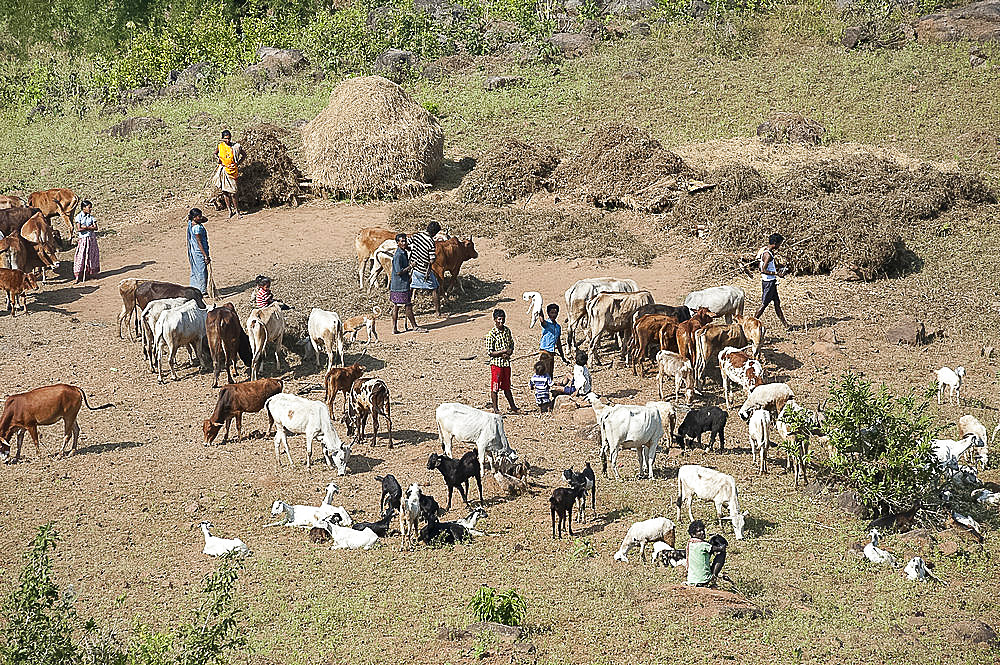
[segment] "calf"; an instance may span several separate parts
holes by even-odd
[[[689,361],[694,369],[698,366],[697,348],[694,333],[712,321],[711,313],[705,308],[699,308],[690,319],[677,325],[675,332],[678,354]],[[695,383],[697,388],[697,375],[695,375]]]
[[[0,288],[7,293],[7,308],[12,316],[16,315],[16,305],[18,300],[22,300],[22,310],[26,315],[26,299],[25,291],[37,289],[38,285],[33,275],[20,270],[0,268]]]
[[[740,512],[739,500],[734,477],[713,469],[696,465],[683,465],[678,471],[677,519],[680,518],[682,504],[686,501],[688,505],[689,520],[693,521],[691,506],[695,496],[715,503],[721,529],[723,505],[728,505],[730,516],[725,519],[731,520],[736,539],[742,539],[746,513]]]
[[[453,490],[457,487],[463,500],[468,505],[468,494],[470,486],[470,479],[476,478],[481,504],[483,501],[481,467],[479,463],[478,451],[472,450],[463,455],[459,460],[435,453],[430,454],[427,464],[427,470],[438,469],[441,473],[448,488],[448,502],[446,510],[450,510],[452,503]]]
[[[29,197],[29,205],[40,210],[42,215],[47,219],[59,215],[66,224],[69,234],[66,238],[72,238],[74,234],[72,219],[79,199],[71,190],[64,188],[53,188],[43,191],[33,192]]]
[[[373,427],[372,446],[376,445],[379,431],[379,415],[383,416],[388,423],[388,447],[392,448],[392,424],[390,412],[390,395],[386,384],[381,379],[373,378],[356,380],[352,387],[347,400],[347,416],[346,420],[348,436],[356,435],[355,442],[361,441],[364,437],[368,418],[371,417]]]
[[[666,348],[660,347],[660,350],[676,351],[676,328],[679,322],[675,317],[661,314],[649,314],[637,320],[633,327],[631,345],[631,357],[633,374],[641,374],[645,377],[645,369],[643,364],[646,359],[648,351],[655,343],[658,347],[663,339],[666,343]]]
[[[36,453],[40,456],[39,436],[38,427],[42,425],[52,425],[61,419],[64,423],[64,438],[59,455],[76,452],[80,431],[77,420],[82,404],[90,410],[99,410],[115,406],[109,403],[96,407],[90,406],[83,389],[69,384],[55,384],[8,396],[3,405],[3,410],[0,414],[0,440],[7,451],[8,461],[19,461],[25,432],[30,435],[36,447]],[[17,434],[17,447],[12,459],[8,458],[13,434]],[[72,448],[67,449],[72,438]]]
[[[494,461],[501,456],[506,456],[516,461],[517,455],[510,447],[504,428],[502,416],[490,413],[459,403],[442,403],[436,410],[436,417],[441,445],[445,454],[451,458],[453,443],[457,441],[472,443],[476,446],[481,467],[481,476],[485,474],[485,466],[488,454]]]
[[[196,302],[189,302],[183,305],[163,312],[157,321],[154,333],[154,347],[156,351],[159,382],[163,383],[162,358],[166,349],[172,379],[177,380],[175,357],[178,349],[184,346],[194,345],[200,363],[204,361],[203,355],[206,330],[205,324],[207,311],[198,307]]]
[[[19,231],[15,231],[0,240],[0,253],[9,253],[9,263],[11,268],[29,272],[42,271],[46,268],[58,269],[58,262],[55,258],[55,250],[54,245],[45,245],[27,240],[21,236]]]
[[[237,384],[230,384],[222,387],[214,410],[210,418],[203,420],[204,445],[212,445],[223,425],[225,429],[223,443],[228,440],[231,422],[235,417],[238,442],[242,437],[242,414],[247,413],[255,413],[263,409],[268,398],[283,391],[283,382],[278,379],[265,378]]]
[[[686,449],[688,444],[701,446],[702,433],[710,431],[711,435],[708,447],[710,451],[717,436],[719,440],[719,451],[723,452],[725,445],[725,427],[728,417],[728,413],[718,407],[711,406],[698,409],[694,409],[688,412],[678,429],[674,440],[682,449]]]
[[[552,530],[553,538],[557,537],[556,517],[558,513],[558,538],[562,538],[563,527],[567,522],[568,515],[568,530],[570,537],[574,536],[572,529],[572,517],[573,505],[586,497],[586,485],[582,483],[577,483],[568,488],[556,488],[552,493],[549,500],[552,523]]]
[[[214,370],[213,388],[218,387],[218,377],[224,366],[229,384],[233,383],[232,372],[236,371],[237,356],[238,356],[249,370],[252,363],[252,353],[248,336],[243,329],[233,304],[227,303],[206,313],[206,336]]]
[[[375,479],[380,482],[382,486],[379,511],[384,512],[398,507],[402,494],[402,489],[397,479],[391,473],[383,477],[377,475]]]
[[[132,318],[136,313],[136,292],[138,285],[147,280],[141,280],[134,278],[127,278],[119,282],[119,291],[122,302],[122,309],[118,316],[118,323],[119,327],[118,331],[119,339],[123,339],[122,330],[123,322],[130,332],[130,339],[135,340],[137,336],[132,333],[131,322]]]
[[[748,350],[727,347],[718,353],[718,357],[727,410],[730,406],[731,383],[735,383],[746,390],[748,394],[763,383],[764,370],[760,362],[754,359]]]
[[[272,342],[275,346],[275,353],[276,369],[280,369],[280,363],[279,354],[282,350],[282,339],[285,327],[285,321],[278,302],[264,308],[252,310],[247,320],[246,328],[252,351],[251,378],[256,379],[263,366],[265,350],[267,345]]]
[[[728,347],[741,348],[748,343],[742,327],[737,323],[723,325],[708,325],[695,332],[695,339],[697,355],[697,365],[695,366],[696,382],[700,385],[711,362],[719,353],[723,349]]]
[[[358,364],[344,367],[331,367],[327,372],[324,379],[325,395],[324,400],[333,419],[333,409],[337,394],[344,393],[344,413],[346,418],[350,391],[354,384],[364,373],[364,367]]]
[[[478,255],[472,237],[470,236],[466,241],[453,237],[446,240],[435,242],[435,259],[431,266],[441,285],[441,293],[445,295],[451,286],[456,285],[464,295],[465,291],[459,279],[459,271],[463,263],[468,260],[477,259]],[[446,280],[445,272],[452,274],[450,280]]]
[[[746,422],[754,409],[767,408],[776,418],[789,400],[794,399],[794,394],[791,388],[785,383],[771,383],[757,386],[751,390],[743,405],[737,413]]]
[[[681,385],[685,385],[685,395],[686,401],[689,405],[693,399],[694,385],[694,373],[690,361],[675,353],[663,350],[657,353],[656,359],[658,368],[658,388],[660,400],[664,399],[663,382],[665,377],[673,377],[675,385],[674,401],[678,400]]]

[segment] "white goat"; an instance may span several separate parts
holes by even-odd
[[[329,535],[334,544],[329,549],[363,549],[368,550],[377,542],[378,537],[371,528],[366,528],[360,531],[349,527],[333,524],[327,521],[320,521],[316,526],[326,531]]]
[[[979,461],[984,469],[988,464],[988,440],[985,426],[977,419],[971,415],[965,415],[960,418],[958,422],[958,428],[961,438],[971,433],[976,435],[981,440],[981,444],[978,448],[978,453]],[[993,432],[992,438],[995,438],[998,431],[1000,431],[1000,424],[998,424]]]
[[[635,523],[628,529],[620,548],[614,555],[614,560],[628,562],[627,555],[630,549],[636,545],[640,546],[640,560],[645,560],[644,550],[647,544],[662,541],[673,547],[675,542],[675,524],[666,517],[658,517]]]
[[[936,439],[931,441],[931,450],[934,455],[941,470],[946,469],[958,470],[961,457],[971,448],[982,445],[982,441],[977,434],[970,432],[957,441],[953,440]]]
[[[972,498],[981,503],[994,507],[1000,506],[1000,492],[993,492],[984,487],[972,492]]]
[[[331,505],[332,495],[340,490],[335,483],[330,483],[327,488],[327,493],[320,506],[300,505],[291,505],[277,499],[272,506],[271,515],[276,517],[282,515],[280,520],[264,526],[268,527],[281,525],[287,527],[310,528],[317,526],[320,522],[329,521],[332,515],[338,515],[341,525],[349,527],[353,524],[350,517],[344,507]]]
[[[948,386],[950,390],[950,397],[955,399],[957,404],[961,406],[960,390],[966,371],[962,365],[953,370],[947,367],[943,367],[936,372],[938,386],[937,399],[939,404],[941,404],[944,387]]]
[[[791,388],[785,383],[772,383],[760,385],[752,390],[738,413],[741,419],[747,422],[754,409],[768,409],[776,418],[788,401],[794,399],[794,394]]]
[[[522,299],[529,303],[527,311],[529,318],[529,328],[533,328],[536,322],[541,320],[543,313],[543,302],[542,295],[538,292],[522,292]]]
[[[660,350],[655,357],[658,369],[658,387],[660,400],[664,399],[663,386],[664,378],[673,376],[675,385],[674,401],[678,400],[681,385],[685,385],[685,397],[688,404],[693,399],[694,371],[689,359],[684,358],[678,354],[667,350]]]
[[[241,558],[250,555],[251,551],[239,538],[231,539],[226,539],[215,537],[210,534],[209,529],[213,526],[210,522],[204,521],[199,524],[203,533],[205,541],[204,554],[215,557],[223,556],[231,552],[235,552]]]
[[[769,447],[769,433],[773,420],[770,412],[765,409],[755,409],[748,422],[749,442],[754,463],[757,464],[759,474],[765,474],[767,470],[767,451]]]
[[[327,372],[332,368],[334,348],[336,348],[340,365],[344,367],[344,329],[342,321],[337,313],[316,308],[312,308],[307,323],[308,332],[310,343],[315,354],[317,367],[321,367],[320,344],[328,355]]]
[[[400,503],[400,514],[401,550],[406,548],[408,540],[411,549],[414,547],[418,533],[418,522],[420,514],[420,498],[422,493],[419,484],[415,483],[410,486],[402,497]]]
[[[885,550],[878,547],[880,535],[876,529],[872,529],[870,533],[871,542],[865,546],[863,551],[866,558],[870,561],[877,564],[886,564],[898,568],[899,563],[895,556]]]
[[[904,568],[904,573],[907,579],[913,581],[932,579],[938,582],[944,583],[931,572],[926,563],[921,557],[915,556],[908,562]]]
[[[728,505],[730,514],[726,519],[731,521],[736,539],[742,539],[746,513],[740,511],[739,499],[734,477],[713,469],[696,465],[682,465],[678,471],[678,495],[676,503],[678,520],[680,516],[682,503],[687,502],[690,521],[694,521],[691,510],[694,496],[715,502],[720,527],[721,529],[723,505]]]

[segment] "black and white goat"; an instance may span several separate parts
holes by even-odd
[[[396,513],[396,509],[389,507],[384,513],[380,520],[376,522],[358,522],[353,524],[354,530],[362,531],[367,528],[372,530],[378,537],[382,538],[386,537],[390,528],[391,522]]]

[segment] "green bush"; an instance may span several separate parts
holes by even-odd
[[[527,608],[525,601],[515,589],[511,588],[504,592],[500,592],[494,588],[483,585],[468,604],[480,621],[492,622],[510,626],[519,626],[523,624]]]

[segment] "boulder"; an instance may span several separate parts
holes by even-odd
[[[502,88],[521,86],[526,84],[526,79],[521,76],[489,76],[484,83],[484,89],[488,91],[496,90]]]
[[[604,9],[607,14],[613,14],[636,18],[645,14],[654,9],[657,5],[656,0],[609,0]]]
[[[837,500],[838,507],[848,513],[861,517],[865,512],[865,508],[860,504],[858,492],[847,490],[838,495]]]
[[[970,66],[974,68],[979,67],[985,64],[989,58],[989,57],[984,51],[977,47],[973,47],[970,51]]]
[[[375,69],[385,77],[397,82],[406,76],[416,65],[416,57],[414,53],[405,50],[389,48],[376,58]]]
[[[887,328],[885,332],[886,338],[889,343],[894,345],[903,344],[916,346],[927,342],[927,334],[924,324],[913,317],[904,317]]]
[[[950,626],[950,632],[957,641],[969,644],[985,644],[990,646],[994,646],[998,645],[998,639],[995,630],[984,622],[976,620],[968,620],[956,622]]]
[[[161,96],[161,89],[154,86],[143,86],[126,90],[121,93],[120,98],[121,105],[135,105]]]
[[[642,21],[632,24],[629,28],[629,33],[635,36],[645,37],[651,35],[651,27],[647,22]]]
[[[212,79],[216,73],[215,68],[210,62],[200,62],[192,64],[180,71],[171,72],[168,78],[169,83],[180,86],[184,86],[195,87],[206,83]]]
[[[918,550],[927,550],[932,546],[933,540],[933,533],[928,529],[921,528],[912,530],[899,536],[900,540],[909,546]]]
[[[576,33],[556,33],[549,39],[549,43],[564,55],[569,56],[578,55],[589,49],[593,43],[593,39],[587,35]]]
[[[922,42],[950,42],[964,40],[984,42],[1000,40],[1000,0],[984,0],[920,17],[913,24],[918,40]]]
[[[306,68],[310,64],[300,49],[281,49],[270,47],[260,47],[257,52],[258,62],[247,67],[245,73],[260,83],[267,81],[274,81],[284,76],[292,75]]]
[[[859,26],[850,26],[845,28],[844,33],[841,38],[841,42],[844,47],[848,49],[853,49],[869,42],[872,37],[866,28]]]
[[[140,116],[126,119],[119,123],[107,129],[102,132],[108,135],[119,138],[127,138],[134,134],[144,134],[157,132],[166,128],[166,123],[161,119],[156,117]]]

